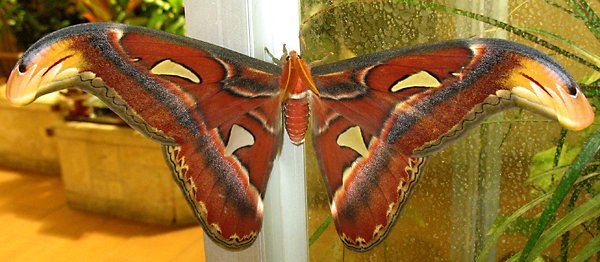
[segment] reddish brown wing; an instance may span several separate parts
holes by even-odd
[[[443,147],[490,114],[520,101],[520,105],[559,120],[566,126],[587,126],[593,118],[593,112],[571,77],[556,63],[540,52],[508,41],[485,39],[452,41],[388,51],[313,68],[313,77],[321,96],[312,98],[314,145],[331,201],[331,209],[336,227],[341,239],[349,248],[359,251],[369,250],[386,237],[421,173],[425,156]],[[566,115],[565,119],[579,119],[578,112],[584,112],[585,120],[573,125],[568,121],[561,121],[561,115]]]
[[[45,93],[69,86],[77,86],[99,97],[133,127],[163,145],[166,159],[176,179],[208,235],[225,247],[242,248],[251,245],[260,230],[262,221],[262,202],[273,161],[279,148],[281,131],[278,78],[280,71],[278,67],[228,50],[195,40],[137,27],[111,24],[88,24],[60,30],[41,40],[27,51],[11,76],[8,94],[10,100],[25,103]]]

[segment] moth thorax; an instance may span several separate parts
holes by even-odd
[[[287,131],[291,141],[296,144],[301,144],[304,140],[305,136],[308,126],[309,114],[310,114],[308,97],[305,94],[304,96],[292,97],[288,97],[285,102],[283,108],[284,118],[286,131]]]

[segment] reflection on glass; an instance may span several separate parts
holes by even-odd
[[[561,176],[545,176],[551,180],[531,181],[531,176],[552,168],[556,146],[561,136],[561,127],[556,123],[520,109],[511,109],[486,120],[479,128],[471,131],[458,142],[429,158],[424,174],[387,239],[371,252],[356,253],[346,249],[339,240],[333,224],[329,225],[309,249],[310,261],[472,261],[486,245],[486,233],[517,210],[546,192]],[[302,19],[301,38],[303,45],[303,55],[308,61],[321,59],[332,52],[329,62],[397,47],[450,39],[469,37],[500,37],[531,44],[513,35],[465,17],[413,5],[384,2],[346,2],[307,0],[302,2]],[[520,27],[530,27],[556,32],[579,43],[596,54],[600,54],[600,46],[592,34],[576,19],[543,1],[471,1],[448,1],[436,2],[489,16]],[[509,258],[523,248],[544,206],[540,205],[527,212],[511,225],[499,239],[491,243],[488,253],[489,262]],[[308,224],[310,237],[326,220],[330,213],[327,195],[308,139],[307,144],[307,177],[309,213]],[[591,131],[568,132],[560,164],[567,164],[572,160]],[[593,73],[589,68],[561,57],[554,57],[561,63],[579,80]],[[581,227],[573,232],[581,237],[571,250],[570,257],[589,241],[591,235],[583,233]],[[552,258],[560,257],[561,247],[558,240],[542,254]]]

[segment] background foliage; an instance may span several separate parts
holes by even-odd
[[[87,22],[117,22],[138,25],[166,31],[178,34],[184,34],[183,0],[67,0],[31,0],[27,1],[9,0],[0,0],[0,18],[2,22],[2,32],[11,32],[16,38],[16,44],[20,49],[24,49],[46,34],[69,25]]]

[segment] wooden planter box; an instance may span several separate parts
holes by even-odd
[[[5,86],[0,86],[0,166],[3,168],[15,169],[38,173],[58,175],[60,171],[59,159],[54,139],[48,135],[48,128],[61,124],[63,117],[57,112],[54,109],[57,102],[57,95],[53,94],[45,96],[39,99],[33,104],[26,107],[15,107],[9,104],[4,97],[5,91]]]
[[[178,187],[173,180],[169,170],[164,162],[160,146],[130,128],[111,125],[77,122],[66,122],[54,129],[61,166],[61,172],[69,205],[75,208],[150,223],[169,225],[183,225],[196,223],[192,212]]]

